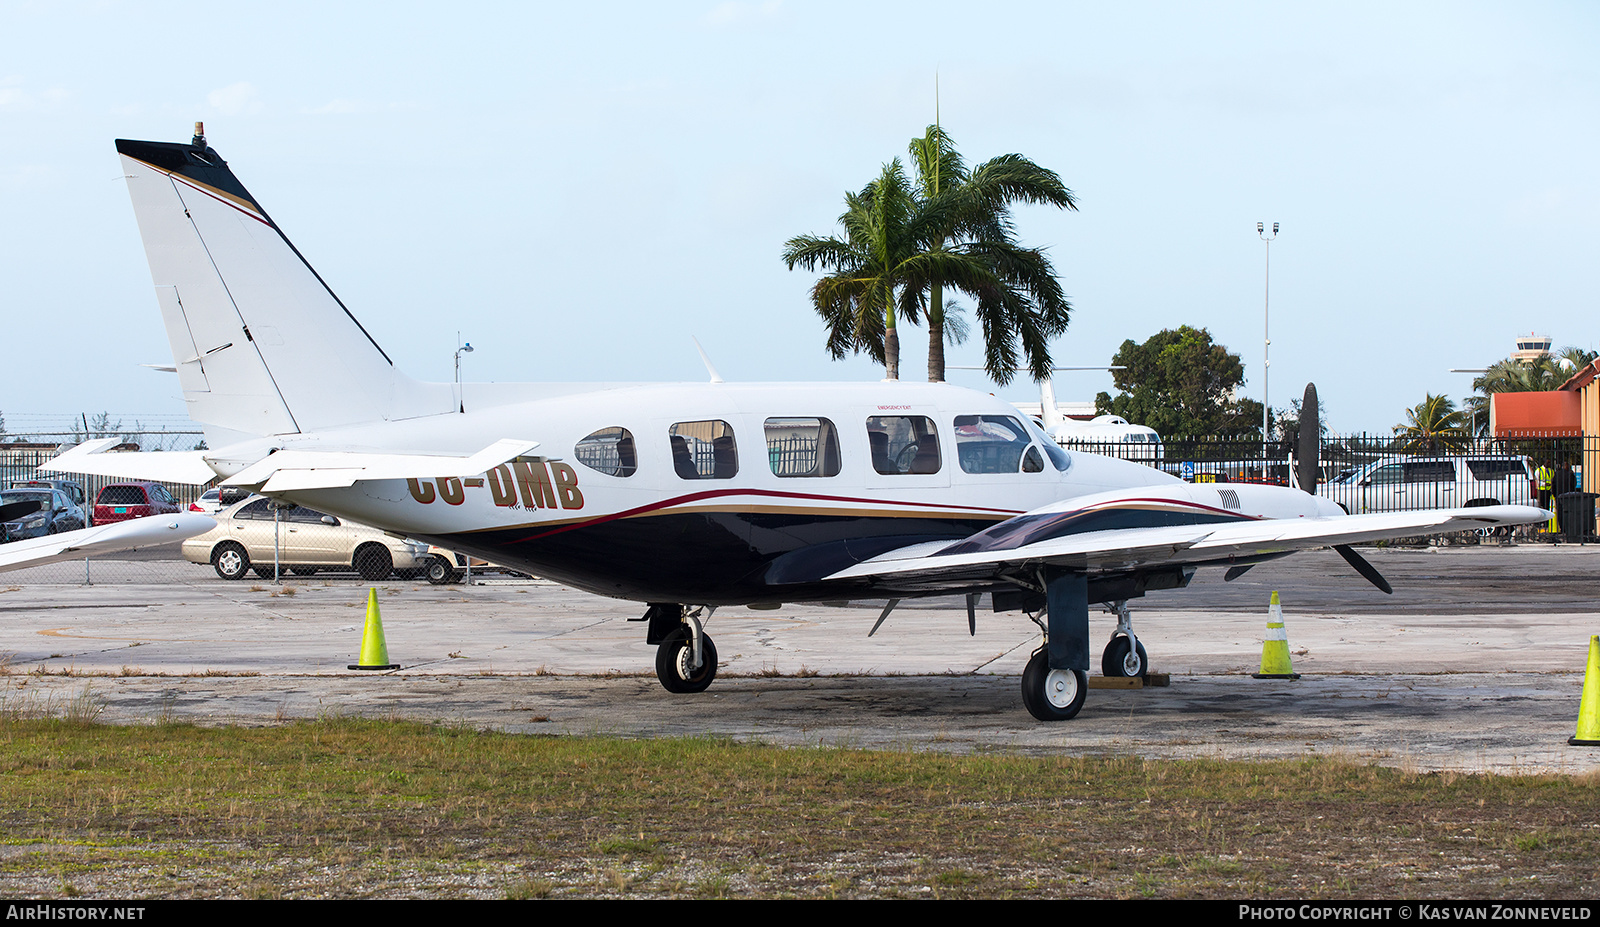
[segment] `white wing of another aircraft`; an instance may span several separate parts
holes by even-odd
[[[0,546],[0,573],[67,560],[81,559],[85,556],[139,548],[180,541],[215,528],[216,522],[208,516],[189,512],[136,519],[35,538],[10,542]]]

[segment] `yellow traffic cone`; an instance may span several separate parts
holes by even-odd
[[[1293,672],[1285,631],[1281,606],[1278,592],[1273,590],[1270,601],[1267,632],[1264,641],[1260,673],[1252,674],[1254,679],[1299,679],[1300,675]]]
[[[352,664],[347,667],[353,670],[388,670],[401,668],[398,664],[390,664],[375,588],[369,588],[369,596],[359,664]]]
[[[1589,652],[1576,732],[1569,740],[1569,745],[1600,746],[1600,635],[1591,637]]]

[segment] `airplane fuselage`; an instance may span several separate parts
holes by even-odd
[[[472,386],[466,411],[309,435],[263,439],[285,448],[466,453],[507,435],[538,435],[540,460],[509,462],[478,477],[363,482],[349,488],[308,490],[283,494],[293,501],[607,595],[636,600],[719,604],[840,598],[840,586],[816,582],[834,571],[910,543],[966,538],[997,523],[1060,500],[1144,486],[1183,496],[1193,488],[1152,468],[1090,454],[1062,452],[1016,408],[990,395],[945,384],[883,382],[866,384],[666,384],[619,386],[496,405],[492,385]],[[1096,521],[1091,530],[1236,519],[1253,514],[1209,505],[1175,504],[1152,510],[1123,509]]]

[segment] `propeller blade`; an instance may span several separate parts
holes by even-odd
[[[1314,383],[1307,383],[1300,408],[1299,428],[1296,452],[1296,475],[1300,488],[1315,496],[1320,473],[1320,418],[1318,398]]]
[[[966,602],[969,630],[969,636],[975,636],[976,621],[975,620],[975,606],[980,594],[976,593],[969,593],[966,597]]]
[[[1393,588],[1380,573],[1366,560],[1354,551],[1351,547],[1344,545],[1335,545],[1334,548],[1349,565],[1381,591],[1387,594],[1393,594]]]
[[[1231,582],[1243,575],[1256,565],[1252,563],[1232,567],[1227,570],[1224,576],[1225,582]]]

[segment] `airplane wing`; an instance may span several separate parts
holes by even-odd
[[[266,493],[311,489],[348,487],[356,481],[469,476],[485,472],[538,448],[538,442],[522,439],[503,439],[469,456],[428,455],[354,451],[330,451],[287,449],[269,454],[224,481],[225,485],[248,487]],[[202,485],[219,476],[206,457],[227,455],[227,448],[220,451],[107,453],[119,440],[111,438],[84,442],[37,468],[45,472],[81,473]]]
[[[214,479],[218,474],[204,460],[205,451],[161,452],[106,452],[122,440],[114,437],[84,441],[37,468],[41,472],[88,474],[129,479],[142,479],[196,485],[201,485]]]
[[[35,538],[10,542],[0,546],[0,572],[9,571],[67,560],[80,559],[88,555],[132,549],[183,540],[210,530],[217,524],[210,516],[187,512],[172,515],[141,518]]]
[[[1344,516],[1263,519],[1214,524],[1133,528],[1084,532],[1005,549],[946,554],[942,551],[958,545],[939,542],[920,544],[894,550],[827,576],[828,580],[871,579],[874,586],[914,592],[940,590],[1019,573],[1030,578],[1035,567],[1046,566],[1091,573],[1180,565],[1197,565],[1244,560],[1316,548],[1367,543],[1381,540],[1541,522],[1551,517],[1547,510],[1526,506],[1502,505],[1480,507]]]

